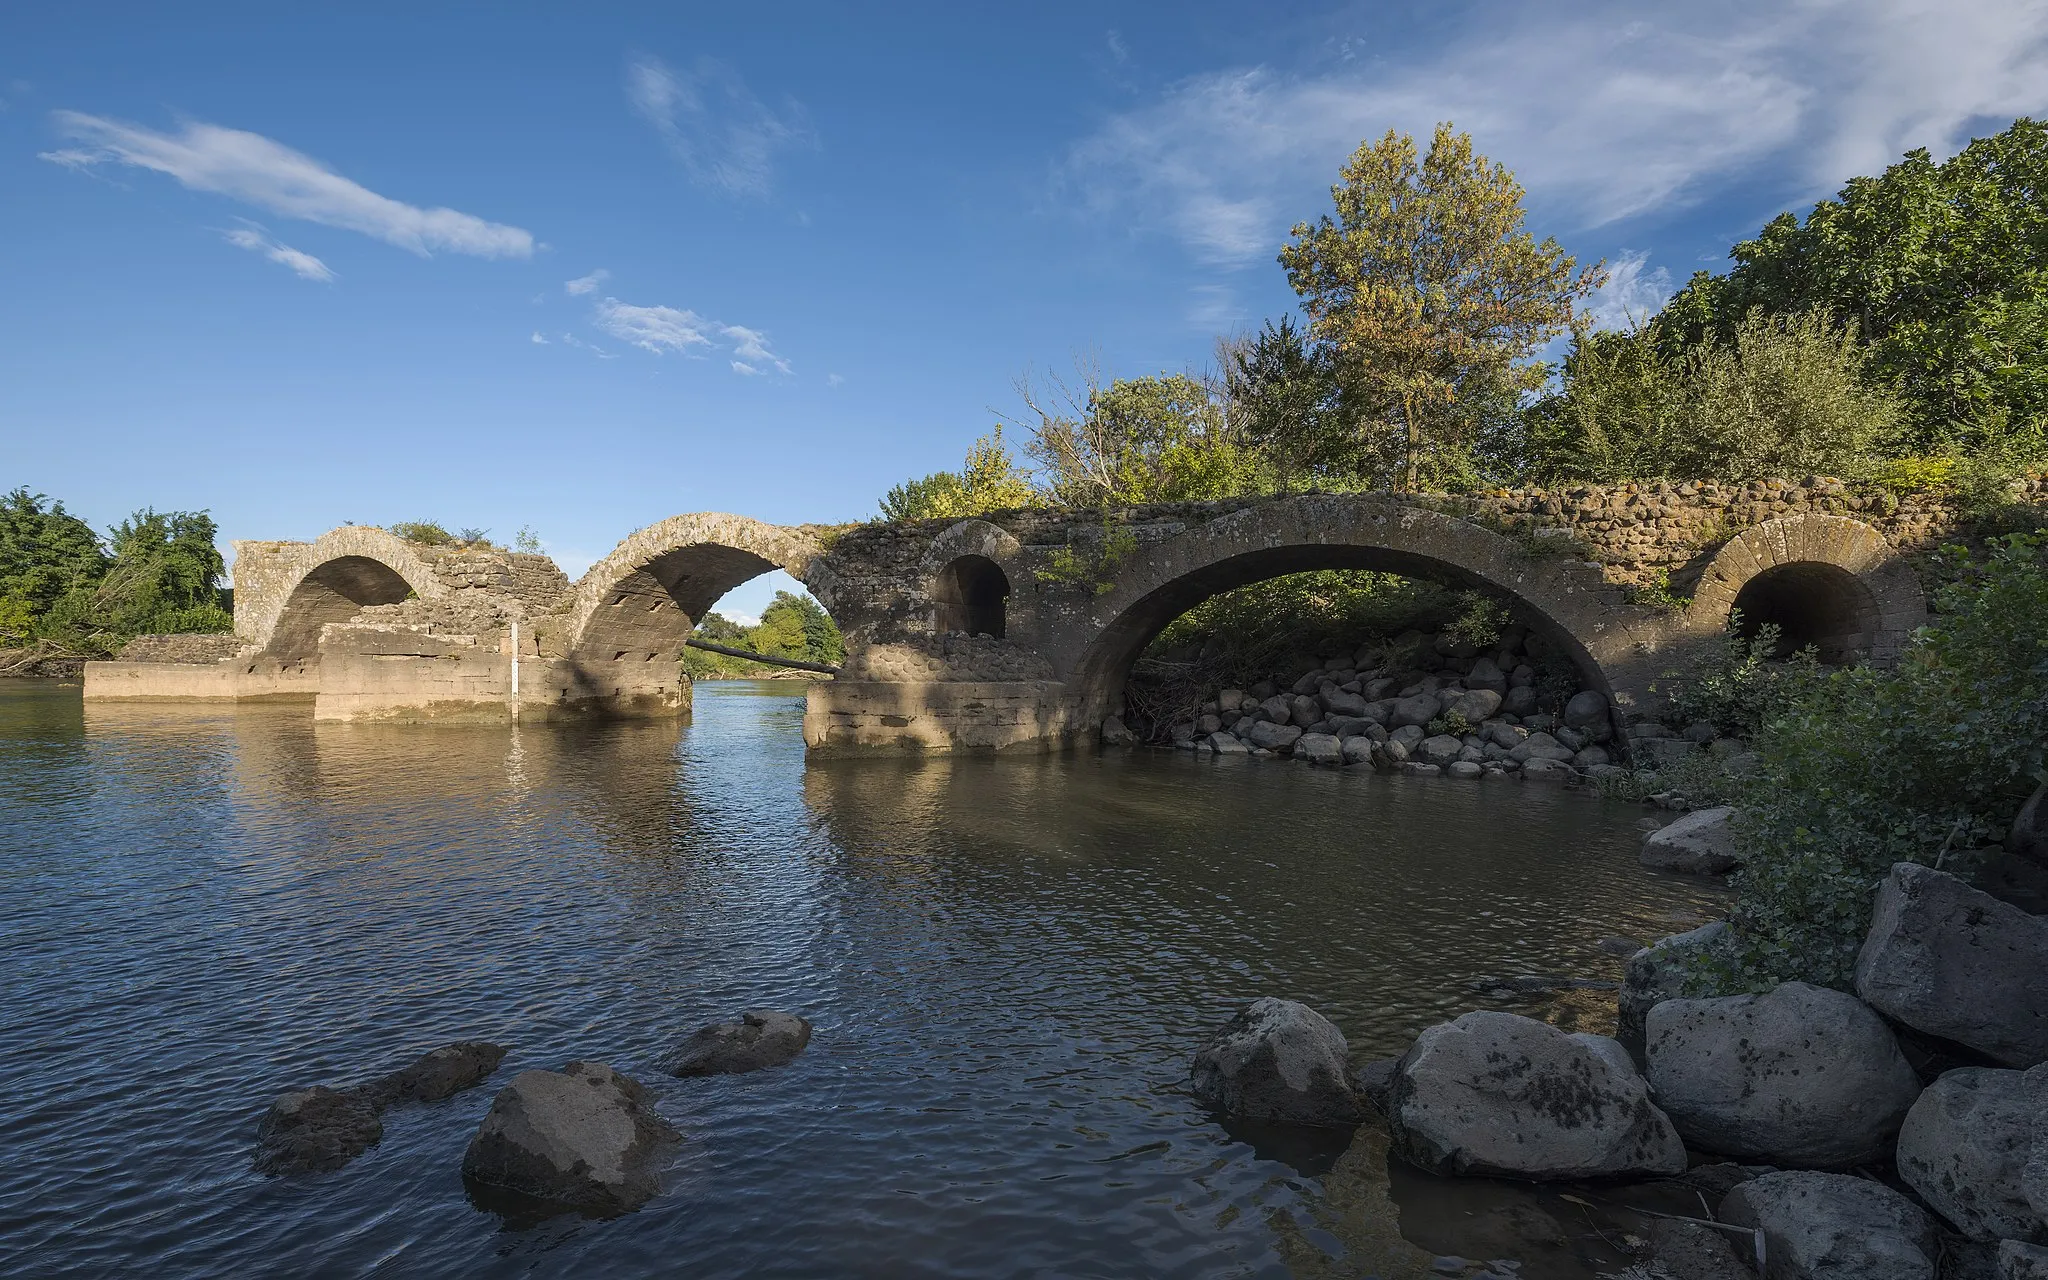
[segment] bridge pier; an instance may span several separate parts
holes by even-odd
[[[1045,752],[1067,745],[1078,729],[1064,683],[1052,681],[944,681],[895,682],[834,680],[811,685],[803,725],[807,749],[819,755],[859,754],[880,751],[951,751]]]

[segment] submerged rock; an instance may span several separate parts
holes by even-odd
[[[2025,1068],[2048,1060],[2048,925],[2048,918],[2035,917],[1938,870],[1899,862],[1881,885],[1868,934],[1856,962],[1857,993],[1878,1010],[1918,1031],[1962,1044],[2008,1066]]]
[[[292,1174],[339,1169],[381,1140],[383,1101],[369,1088],[336,1089],[316,1086],[283,1094],[274,1101],[260,1123],[254,1168],[266,1174]]]
[[[745,1010],[738,1021],[704,1026],[685,1042],[669,1069],[674,1076],[685,1077],[743,1073],[783,1065],[797,1057],[808,1044],[813,1026],[800,1016],[768,1010]]]
[[[575,1212],[603,1218],[635,1209],[659,1192],[658,1161],[663,1148],[681,1135],[655,1112],[649,1092],[640,1084],[602,1064],[577,1061],[558,1072],[531,1070],[519,1074],[499,1093],[465,1153],[462,1168],[465,1181],[480,1199],[524,1212],[547,1214]]]
[[[1423,1031],[1395,1071],[1389,1098],[1390,1122],[1398,1150],[1414,1165],[1438,1174],[1499,1176],[1536,1181],[1672,1174],[1685,1170],[1685,1151],[1670,1121],[1651,1103],[1648,1088],[1619,1044],[1605,1037],[1568,1034],[1542,1022],[1510,1013],[1474,1012]]]
[[[2048,1225],[2028,1202],[2022,1182],[2038,1126],[2048,1111],[2048,1079],[2038,1093],[2027,1077],[2035,1073],[1981,1068],[1961,1068],[1944,1073],[1920,1095],[1907,1117],[1896,1146],[1899,1177],[1963,1234],[1979,1242],[2012,1239],[2048,1244]]]
[[[407,1066],[388,1076],[381,1082],[395,1100],[430,1102],[440,1101],[482,1082],[501,1064],[508,1051],[506,1047],[482,1041],[464,1041],[433,1049]]]
[[[1796,981],[1782,985],[1766,995],[1662,1002],[1648,1013],[1646,1051],[1651,1092],[1690,1146],[1738,1158],[1801,1167],[1843,1168],[1882,1160],[1919,1091],[1919,1083],[1884,1021],[1851,995]]]
[[[1735,1187],[1721,1204],[1720,1218],[1737,1225],[1761,1228],[1766,1236],[1767,1280],[1934,1280],[1938,1243],[1933,1225],[1918,1207],[1883,1184],[1849,1175],[1796,1171],[1771,1173]]]
[[[1266,997],[1254,1001],[1210,1037],[1196,1053],[1191,1073],[1192,1092],[1207,1106],[1230,1117],[1311,1125],[1355,1124],[1362,1116],[1360,1101],[1346,1073],[1348,1047],[1340,1030],[1313,1010],[1297,1001]]]

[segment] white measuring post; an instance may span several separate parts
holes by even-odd
[[[510,685],[511,696],[514,701],[518,700],[520,675],[519,664],[519,624],[517,618],[511,621],[511,647],[512,651]]]

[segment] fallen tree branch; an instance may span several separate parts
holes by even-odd
[[[838,676],[842,672],[839,667],[762,654],[730,647],[692,637],[685,640],[687,646],[714,653],[743,659],[759,663]]]

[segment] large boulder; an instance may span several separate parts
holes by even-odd
[[[337,1170],[381,1140],[384,1103],[374,1090],[365,1087],[342,1089],[316,1086],[284,1093],[274,1100],[259,1125],[257,1149],[252,1163],[258,1172],[281,1175]]]
[[[1439,714],[1441,704],[1439,699],[1434,693],[1420,693],[1400,699],[1395,703],[1390,721],[1391,727],[1425,726]]]
[[[1109,746],[1130,746],[1137,742],[1136,736],[1127,726],[1120,717],[1113,715],[1105,718],[1101,725],[1100,736],[1103,744]]]
[[[1508,687],[1508,676],[1493,657],[1483,656],[1476,660],[1472,668],[1463,678],[1468,689],[1490,691],[1497,694],[1504,694]]]
[[[1261,720],[1252,723],[1246,733],[1246,739],[1254,746],[1277,752],[1289,749],[1303,735],[1303,729],[1294,726]]]
[[[2048,1280],[2048,1247],[2012,1240],[2001,1242],[1997,1254],[1998,1280]]]
[[[675,1076],[686,1077],[744,1073],[785,1064],[799,1055],[808,1044],[812,1031],[811,1023],[799,1016],[773,1010],[748,1010],[735,1021],[708,1025],[695,1032],[681,1047],[669,1068]]]
[[[1942,872],[1909,862],[1895,865],[1879,890],[1871,926],[1856,963],[1856,990],[1870,1005],[1915,1030],[1962,1044],[2008,1066],[2029,1067],[2048,1060],[2048,917],[2033,916]]]
[[[1346,1072],[1348,1047],[1340,1030],[1307,1006],[1291,1000],[1268,997],[1256,1000],[1210,1036],[1196,1053],[1191,1073],[1192,1091],[1206,1106],[1233,1118],[1328,1126],[1356,1123],[1362,1116],[1361,1102]]]
[[[1670,1121],[1651,1102],[1647,1088],[1620,1045],[1603,1037],[1567,1034],[1545,1023],[1510,1013],[1481,1011],[1426,1029],[1397,1066],[1389,1095],[1389,1117],[1397,1147],[1409,1162],[1437,1174],[1498,1176],[1536,1181],[1675,1174],[1686,1168],[1685,1151]]]
[[[1608,723],[1608,702],[1605,696],[1596,691],[1586,690],[1574,695],[1565,705],[1563,719],[1566,726],[1577,729],[1588,729]]]
[[[1448,765],[1458,760],[1463,750],[1463,744],[1460,739],[1448,734],[1438,734],[1425,739],[1416,755],[1423,762],[1443,766]]]
[[[1691,812],[1646,836],[1639,857],[1640,864],[1655,870],[1712,875],[1725,874],[1741,864],[1735,847],[1733,826],[1734,810],[1729,806],[1718,806]]]
[[[1297,694],[1290,699],[1290,715],[1291,723],[1304,729],[1312,727],[1324,718],[1323,707],[1316,697],[1306,694]]]
[[[2009,1239],[2048,1243],[2048,1226],[2027,1200],[2023,1181],[2037,1126],[2048,1109],[2048,1101],[2023,1072],[1983,1068],[1960,1068],[1946,1072],[1925,1089],[1908,1114],[1897,1143],[1896,1157],[1899,1176],[1964,1235],[1979,1242]]]
[[[1574,749],[1565,746],[1548,732],[1535,732],[1520,741],[1509,750],[1509,758],[1521,764],[1537,758],[1569,763],[1575,753]]]
[[[1650,1010],[1647,1019],[1647,1073],[1652,1093],[1689,1145],[1744,1160],[1803,1167],[1840,1168],[1875,1162],[1885,1155],[1920,1087],[1887,1024],[1866,1006],[1847,994],[1795,981],[1763,995],[1665,1001]]]
[[[1618,1038],[1625,1043],[1641,1044],[1645,1033],[1647,1013],[1662,1001],[1682,997],[1686,981],[1728,929],[1725,921],[1714,921],[1683,933],[1672,935],[1634,952],[1628,960],[1618,1002]]]
[[[465,1153],[462,1170],[465,1181],[480,1199],[501,1201],[523,1213],[579,1212],[598,1218],[637,1209],[659,1191],[659,1156],[681,1136],[654,1111],[651,1095],[642,1085],[600,1063],[576,1062],[557,1072],[531,1070],[520,1073],[499,1093]]]
[[[1339,691],[1322,696],[1322,702],[1329,715],[1365,718],[1369,718],[1369,702],[1359,694]]]
[[[1294,757],[1315,765],[1340,766],[1344,763],[1343,741],[1334,734],[1310,732],[1304,734],[1293,743]]]
[[[1880,1183],[1848,1175],[1798,1171],[1773,1172],[1734,1187],[1722,1201],[1719,1216],[1725,1222],[1764,1230],[1768,1280],[1935,1280],[1938,1237],[1927,1215],[1903,1196]]]
[[[506,1047],[489,1042],[463,1041],[439,1047],[424,1054],[413,1062],[383,1078],[379,1085],[395,1101],[437,1102],[480,1083],[496,1070],[508,1052]]]
[[[1501,694],[1486,688],[1473,688],[1453,697],[1445,708],[1445,714],[1460,716],[1468,725],[1477,726],[1496,714],[1502,702]]]

